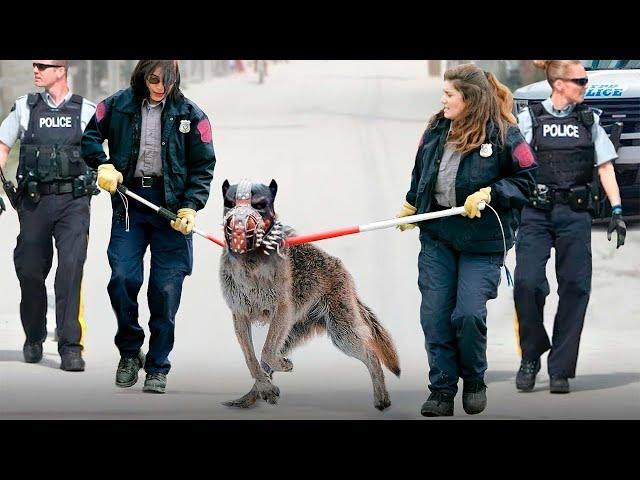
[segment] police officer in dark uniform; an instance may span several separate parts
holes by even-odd
[[[45,89],[43,93],[33,93],[19,98],[0,127],[0,167],[4,166],[10,150],[17,140],[21,139],[18,172],[17,206],[20,224],[20,231],[14,253],[14,261],[21,288],[20,314],[26,338],[23,348],[25,362],[36,363],[42,359],[44,341],[47,335],[46,321],[47,299],[45,280],[52,265],[53,250],[52,236],[58,252],[58,264],[55,281],[56,315],[56,329],[61,360],[60,368],[67,371],[84,371],[85,365],[82,355],[85,328],[82,295],[82,279],[88,241],[90,214],[90,198],[95,186],[93,175],[81,156],[80,145],[83,129],[95,111],[95,105],[87,100],[70,92],[67,81],[68,60],[36,60],[33,64],[34,84]]]
[[[613,208],[608,230],[609,241],[613,232],[617,232],[617,248],[624,244],[626,232],[619,191],[612,162],[617,156],[614,146],[599,122],[599,116],[583,103],[588,81],[585,69],[578,60],[533,61],[537,67],[544,69],[552,91],[550,98],[521,112],[519,118],[519,128],[536,153],[539,166],[536,189],[529,205],[523,209],[521,225],[517,235],[514,295],[522,360],[516,379],[516,387],[524,392],[533,390],[542,354],[549,349],[548,366],[551,393],[570,393],[569,378],[575,377],[580,338],[590,294],[592,273],[591,238],[592,213],[597,202],[597,179],[601,183]],[[543,312],[546,297],[550,292],[545,272],[552,246],[556,249],[556,269],[559,299],[551,343],[543,325]]]
[[[191,273],[193,262],[192,235],[196,212],[204,207],[208,198],[216,160],[213,149],[211,128],[208,118],[200,108],[180,92],[180,75],[177,61],[141,60],[132,72],[130,88],[117,92],[100,103],[83,136],[82,152],[90,166],[98,168],[98,186],[114,194],[119,182],[147,200],[177,213],[178,221],[169,222],[138,202],[127,203],[117,194],[112,196],[113,215],[110,241],[107,254],[112,271],[108,292],[119,325],[115,340],[121,358],[116,371],[115,383],[119,387],[131,387],[138,381],[138,370],[144,366],[146,374],[143,392],[164,393],[171,365],[168,357],[174,345],[175,317],[179,306],[184,278]],[[138,294],[143,282],[143,257],[148,247],[152,251],[148,290],[150,342],[146,358],[141,350],[145,334],[138,322]],[[102,145],[108,139],[109,159],[105,154]]]
[[[467,414],[478,414],[485,409],[487,401],[484,377],[487,366],[487,302],[497,296],[501,268],[507,251],[512,245],[520,210],[526,203],[535,185],[533,173],[536,167],[533,153],[518,129],[511,110],[513,103],[511,93],[493,74],[484,72],[474,64],[463,64],[447,70],[444,75],[443,109],[431,118],[416,155],[410,188],[399,216],[442,210],[464,204],[465,216],[451,216],[419,223],[421,248],[418,260],[418,283],[422,297],[420,320],[424,332],[429,365],[429,388],[431,393],[420,409],[423,416],[452,416],[459,378],[463,379],[462,405]],[[478,205],[481,200],[496,210],[498,217],[488,207],[480,214]]]

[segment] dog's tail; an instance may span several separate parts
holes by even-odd
[[[396,350],[390,335],[379,322],[374,312],[358,298],[358,305],[361,314],[367,325],[370,329],[372,336],[372,340],[370,345],[382,363],[399,378],[401,372],[398,358]]]

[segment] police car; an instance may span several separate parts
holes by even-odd
[[[625,218],[630,217],[640,218],[640,60],[581,60],[587,72],[589,82],[584,103],[595,108],[600,115],[600,122],[610,136],[617,149],[618,159],[614,161],[617,180],[620,190]],[[540,102],[550,96],[551,88],[546,80],[519,88],[514,93],[514,105],[517,114],[530,104]],[[610,217],[610,207],[608,199],[601,213],[601,218]]]

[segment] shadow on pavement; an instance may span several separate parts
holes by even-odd
[[[23,354],[21,350],[16,351],[14,350],[0,350],[0,362],[16,362],[25,363],[24,360]],[[33,364],[33,365],[59,369],[60,365],[59,361],[54,361],[47,358],[46,352],[42,359],[40,362]]]

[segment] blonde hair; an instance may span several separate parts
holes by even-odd
[[[463,64],[448,69],[444,75],[444,80],[450,82],[455,89],[461,93],[465,104],[464,116],[454,123],[447,142],[456,151],[465,153],[478,147],[485,142],[487,123],[491,120],[498,128],[501,142],[504,142],[507,130],[510,125],[516,125],[516,120],[512,112],[513,104],[513,96],[509,89],[504,85],[490,72],[485,72],[473,64]],[[444,117],[444,108],[430,118],[429,125]]]
[[[564,78],[568,75],[567,70],[573,65],[579,65],[582,63],[578,60],[533,60],[533,65],[536,67],[545,71],[546,77],[549,84],[553,89],[553,82],[558,79]]]

